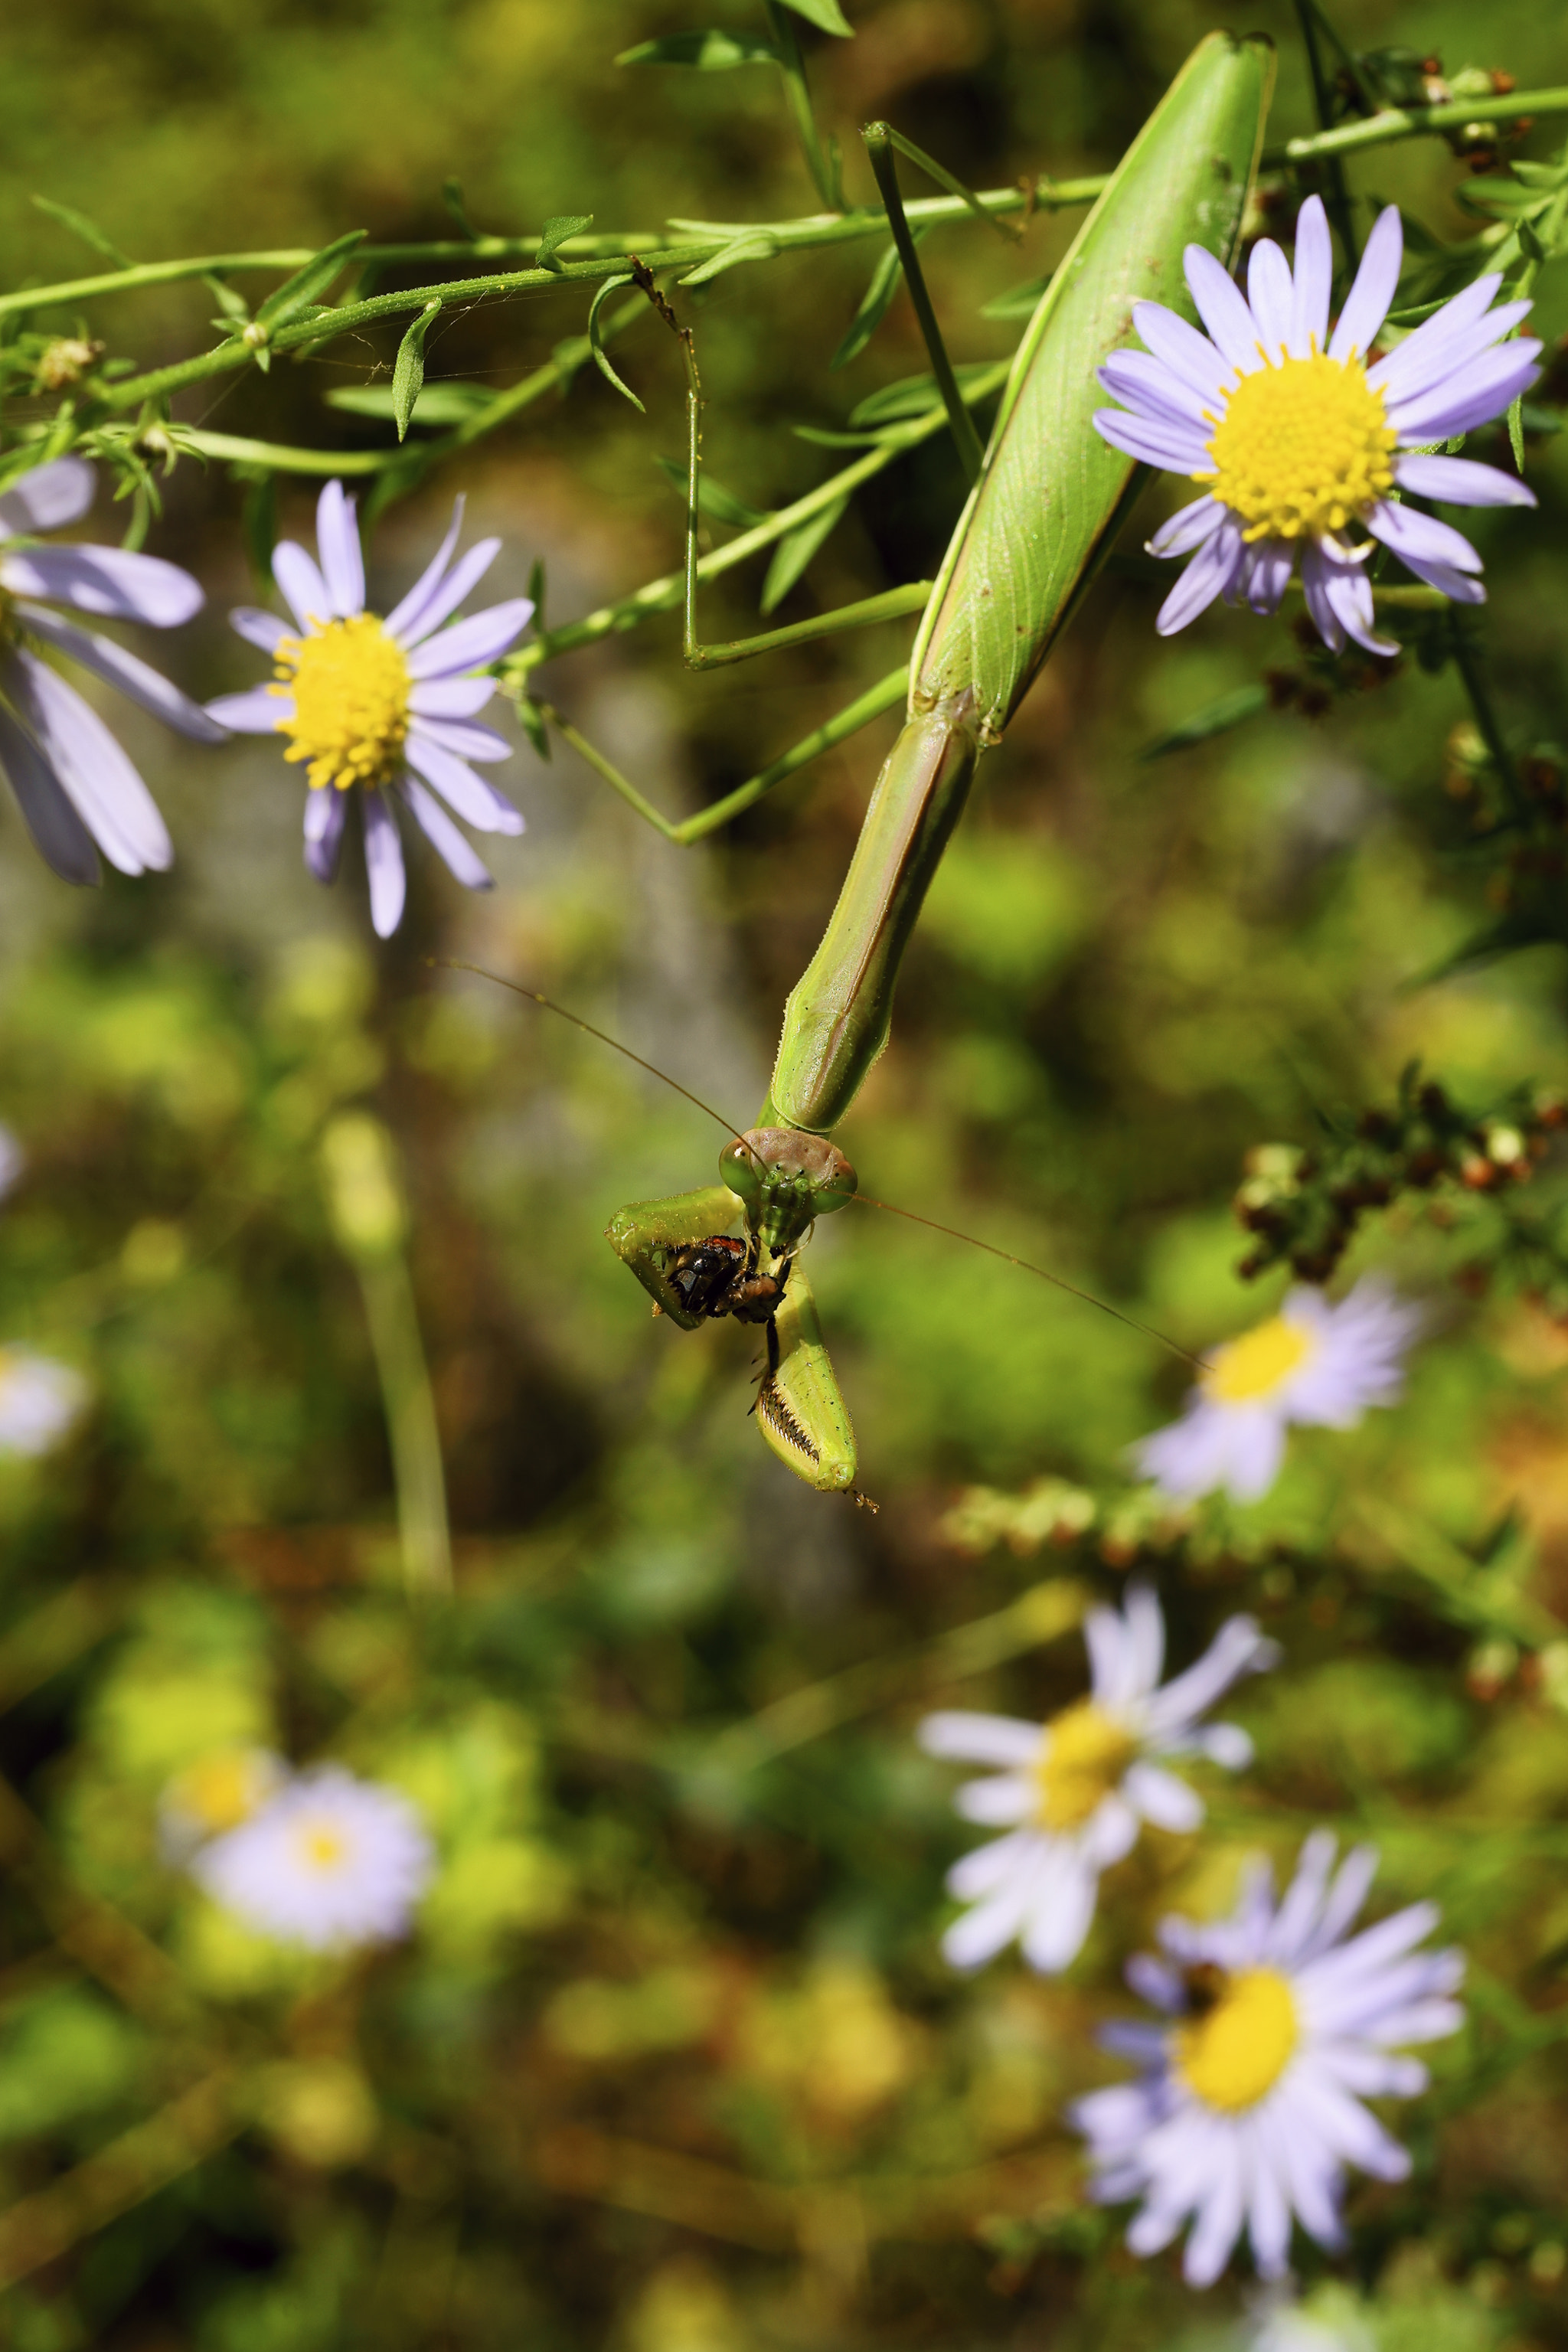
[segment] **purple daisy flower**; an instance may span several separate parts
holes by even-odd
[[[77,522],[92,503],[97,481],[90,464],[68,456],[37,467],[0,496],[0,761],[36,845],[54,872],[74,884],[100,881],[99,849],[118,870],[133,875],[167,868],[174,856],[169,835],[145,782],[98,714],[42,656],[42,648],[65,655],[178,730],[199,740],[221,741],[223,733],[205,711],[152,667],[110,640],[49,610],[45,598],[96,616],[169,628],[189,620],[205,602],[196,580],[167,561],[118,548],[78,544],[51,548],[34,543],[37,536]]]
[[[1175,634],[1219,595],[1265,614],[1279,609],[1300,549],[1307,608],[1322,638],[1337,653],[1348,635],[1375,654],[1399,649],[1374,633],[1373,596],[1364,566],[1380,541],[1418,578],[1458,602],[1483,603],[1479,556],[1458,530],[1391,497],[1395,488],[1436,501],[1472,506],[1535,505],[1533,494],[1518,478],[1477,462],[1420,451],[1497,418],[1535,378],[1539,341],[1508,337],[1532,306],[1523,299],[1490,309],[1502,280],[1497,273],[1477,278],[1369,368],[1365,361],[1393,302],[1402,264],[1402,226],[1395,206],[1380,214],[1342,314],[1329,335],[1332,248],[1321,199],[1310,197],[1299,214],[1293,273],[1278,244],[1263,238],[1251,250],[1246,298],[1214,256],[1195,245],[1185,248],[1185,279],[1208,336],[1156,302],[1134,303],[1131,320],[1147,350],[1116,352],[1098,373],[1102,386],[1127,405],[1096,413],[1095,427],[1118,450],[1209,486],[1204,496],[1170,519],[1147,545],[1155,556],[1194,555],[1157,617],[1161,635]],[[1345,533],[1355,524],[1371,535],[1354,542]]]
[[[512,746],[472,719],[496,689],[493,678],[468,674],[506,652],[532,617],[531,601],[513,598],[442,628],[497,556],[500,539],[484,539],[452,565],[465,504],[458,499],[447,534],[427,569],[385,620],[365,611],[365,582],[353,502],[335,479],[321,491],[316,516],[320,564],[297,542],[281,541],[273,551],[274,576],[296,619],[298,635],[270,613],[242,606],[229,614],[236,631],[276,660],[276,682],[216,698],[206,709],[229,731],[287,736],[286,761],[306,763],[305,863],[317,880],[330,885],[336,877],[352,789],[360,786],[373,925],[383,939],[395,931],[405,905],[405,876],[394,799],[400,799],[456,878],[470,890],[492,887],[492,877],[441,802],[477,831],[517,835],[525,830],[521,813],[468,763],[509,758]]]

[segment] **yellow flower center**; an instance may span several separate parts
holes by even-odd
[[[253,1756],[240,1750],[212,1755],[189,1767],[176,1780],[174,1794],[177,1807],[215,1836],[238,1826],[254,1811],[266,1779]]]
[[[329,1823],[320,1822],[302,1829],[299,1836],[299,1850],[307,1867],[317,1872],[329,1873],[340,1867],[347,1853],[347,1841],[340,1831]]]
[[[293,739],[284,755],[290,761],[309,761],[308,781],[311,787],[374,785],[390,778],[408,731],[411,681],[405,656],[374,615],[363,614],[329,622],[314,635],[281,639],[276,651],[278,683],[269,691],[294,698],[295,716],[278,719],[278,729]]]
[[[1262,1967],[1219,1979],[1217,1994],[1202,2012],[1173,2029],[1169,2042],[1174,2069],[1195,2096],[1211,2108],[1232,2115],[1252,2107],[1268,2094],[1283,2073],[1300,2041],[1300,2015],[1290,1982],[1276,1969]]]
[[[1245,377],[1226,394],[1208,448],[1215,468],[1193,478],[1209,483],[1213,495],[1241,519],[1246,539],[1316,537],[1342,530],[1392,488],[1395,435],[1386,421],[1383,396],[1369,386],[1360,359],[1342,363],[1318,353],[1308,359],[1285,358]]]
[[[1208,1368],[1202,1376],[1202,1386],[1215,1402],[1233,1405],[1261,1402],[1275,1392],[1317,1352],[1318,1341],[1310,1331],[1279,1316],[1216,1349]]]
[[[1090,1701],[1081,1701],[1065,1710],[1047,1726],[1038,1759],[1032,1767],[1037,1790],[1035,1818],[1039,1825],[1057,1832],[1082,1826],[1117,1785],[1138,1751],[1131,1736]]]

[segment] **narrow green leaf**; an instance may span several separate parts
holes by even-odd
[[[546,584],[546,570],[544,558],[541,555],[535,558],[530,571],[525,593],[533,605],[532,625],[536,635],[543,635],[545,626]]]
[[[700,264],[677,282],[684,288],[705,284],[733,267],[748,261],[771,258],[780,250],[777,239],[766,232],[748,232],[733,240],[718,253]]]
[[[519,719],[534,751],[542,761],[549,761],[552,756],[549,734],[542,714],[537,705],[525,695],[518,695],[516,705]]]
[[[1548,164],[1518,160],[1512,166],[1513,173],[1528,187],[1548,190],[1561,188],[1568,178],[1568,167],[1561,163]]]
[[[850,428],[882,425],[922,415],[942,404],[934,377],[930,373],[898,381],[862,400],[851,413],[848,421]],[[992,371],[989,362],[959,363],[952,371],[961,390]]]
[[[1052,272],[1043,276],[993,298],[980,308],[979,316],[988,320],[1001,321],[1030,318],[1050,282]]]
[[[837,0],[783,0],[783,4],[821,30],[844,37],[854,37],[854,28],[846,19]]]
[[[647,41],[618,55],[614,62],[620,66],[637,65],[682,66],[702,71],[726,70],[755,63],[780,63],[779,52],[772,43],[761,37],[710,28],[673,35]]]
[[[607,297],[623,287],[636,282],[628,272],[612,276],[600,282],[591,303],[587,324],[587,333],[591,352],[595,364],[607,382],[640,413],[646,414],[644,404],[624,382],[614,368],[603,348],[599,326],[599,314]]]
[[[878,432],[847,432],[816,426],[808,424],[795,424],[789,428],[794,436],[814,446],[834,448],[865,448],[877,446],[887,436]]]
[[[318,302],[367,233],[361,228],[344,234],[321,249],[261,303],[256,314],[258,323],[275,330],[290,322]]]
[[[446,381],[423,386],[414,404],[410,422],[420,426],[448,426],[464,423],[490,405],[497,395],[489,387],[459,381]],[[382,421],[395,421],[395,413],[394,386],[384,383],[334,388],[324,394],[325,404],[343,413]]]
[[[1507,412],[1507,425],[1516,470],[1522,476],[1524,469],[1524,446],[1522,415],[1522,394],[1516,397]]]
[[[90,219],[72,207],[39,194],[33,194],[31,201],[35,206],[76,236],[90,248],[112,262],[117,268],[127,268],[133,266],[130,260]]]
[[[817,551],[841,520],[849,502],[846,497],[823,509],[780,541],[769,566],[760,601],[760,610],[764,615],[773,612],[801,576]]]
[[[250,315],[248,304],[243,294],[218,277],[208,273],[202,281],[218,304],[222,316],[211,322],[224,331],[248,323]]]
[[[426,335],[442,305],[438,299],[432,299],[411,322],[401,341],[395,364],[392,388],[394,418],[399,442],[405,439],[412,412],[424,383],[424,352]]]
[[[558,247],[573,236],[591,227],[595,215],[552,215],[543,223],[536,261],[538,267],[558,270],[562,265],[555,258]]]
[[[1139,757],[1147,761],[1197,745],[1242,724],[1268,709],[1268,688],[1258,683],[1231,691],[1203,707],[1167,733],[1144,747]]]
[[[741,528],[752,528],[770,520],[770,510],[757,509],[732,495],[704,470],[700,478],[700,510],[703,516]],[[688,469],[686,462],[658,455],[654,460],[684,502],[688,494]]]
[[[1552,436],[1563,430],[1564,419],[1561,413],[1542,404],[1521,399],[1521,420],[1523,431],[1537,436]]]
[[[890,241],[879,260],[870,281],[850,325],[829,362],[830,372],[849,364],[864,350],[892,303],[902,278],[897,248]],[[910,233],[917,246],[924,232],[917,228]]]

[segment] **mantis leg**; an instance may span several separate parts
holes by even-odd
[[[810,1284],[796,1262],[782,1305],[769,1329],[769,1370],[760,1388],[755,1409],[758,1426],[770,1450],[805,1482],[822,1492],[853,1491],[858,1462],[851,1420],[823,1340]]]
[[[630,1204],[615,1214],[605,1237],[650,1295],[657,1308],[684,1330],[698,1329],[704,1318],[685,1307],[670,1278],[676,1258],[684,1247],[729,1232],[741,1217],[742,1203],[728,1187],[717,1182],[668,1198]]]

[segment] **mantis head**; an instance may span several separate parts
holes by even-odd
[[[847,1157],[825,1138],[790,1127],[756,1128],[728,1143],[719,1159],[720,1179],[742,1202],[747,1224],[765,1255],[775,1258],[792,1253],[817,1217],[840,1209],[857,1192],[857,1175]]]

